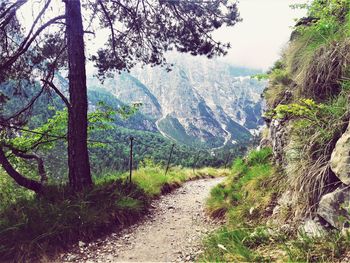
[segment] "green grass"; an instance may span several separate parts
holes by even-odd
[[[279,180],[275,180],[276,176],[276,172],[270,161],[272,154],[271,148],[265,148],[259,151],[253,151],[244,159],[240,158],[235,160],[233,164],[231,174],[225,182],[213,188],[210,197],[207,202],[207,209],[211,216],[225,218],[227,222],[226,226],[210,236],[205,242],[206,248],[201,260],[208,262],[249,261],[264,261],[265,259],[255,252],[256,244],[261,245],[266,238],[266,232],[255,228],[264,221],[265,213],[265,209],[275,200],[279,187]],[[219,246],[221,244],[225,249]]]
[[[26,261],[27,259],[38,260],[40,255],[54,253],[80,240],[89,240],[97,236],[107,233],[117,226],[129,225],[142,216],[146,211],[149,202],[149,198],[136,184],[128,184],[120,180],[110,183],[97,185],[91,190],[78,195],[71,194],[63,188],[52,187],[49,194],[44,197],[36,197],[29,199],[19,200],[11,206],[0,212],[0,259],[18,262]]]
[[[342,234],[336,231],[331,232],[321,237],[309,237],[304,232],[285,233],[274,226],[268,224],[268,220],[272,213],[272,209],[277,198],[284,189],[284,176],[277,171],[271,163],[271,149],[263,149],[259,151],[253,151],[244,159],[236,159],[233,164],[231,174],[225,182],[213,188],[210,197],[207,202],[207,208],[212,217],[221,217],[226,219],[225,226],[213,233],[204,241],[205,249],[199,260],[203,262],[327,262],[337,262],[349,251],[350,239],[350,234]]]
[[[225,182],[213,188],[211,192],[211,195],[207,202],[207,208],[210,214],[215,217],[223,217],[227,215],[233,217],[232,220],[236,220],[239,222],[244,222],[246,218],[242,218],[245,214],[249,214],[250,209],[263,199],[264,201],[263,205],[268,205],[268,204],[274,193],[273,186],[268,191],[262,192],[258,190],[264,185],[269,184],[269,178],[274,175],[274,169],[270,163],[270,158],[272,153],[270,148],[266,148],[259,151],[253,151],[248,155],[246,159],[239,158],[234,161],[232,168],[231,174]]]
[[[0,207],[0,261],[27,262],[29,259],[34,262],[39,260],[43,256],[49,257],[79,241],[88,241],[107,234],[116,229],[133,223],[146,213],[151,199],[171,190],[188,180],[210,176],[224,176],[228,174],[228,170],[207,168],[197,170],[185,169],[174,167],[166,175],[163,167],[152,164],[133,171],[132,183],[128,183],[128,174],[115,173],[95,178],[95,184],[94,188],[79,194],[74,194],[65,187],[49,186],[44,197],[36,196],[32,193],[16,186],[7,175],[1,174],[0,179],[2,183],[0,195],[5,198]]]
[[[228,176],[228,170],[224,169],[204,168],[197,170],[193,171],[192,169],[175,167],[169,170],[166,176],[164,169],[160,166],[154,166],[152,167],[143,167],[134,172],[132,179],[135,183],[149,195],[153,197],[159,195],[164,192],[166,192],[180,185],[184,182],[189,180],[196,179],[203,177],[207,177]]]

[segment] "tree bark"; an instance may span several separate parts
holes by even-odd
[[[2,147],[0,147],[0,163],[4,170],[20,185],[28,189],[35,191],[35,192],[40,194],[42,192],[43,188],[41,183],[39,182],[25,177],[14,169],[14,168],[8,160]]]
[[[84,39],[84,34],[82,22],[81,7],[80,0],[65,0],[66,10],[66,30],[68,57],[70,107],[68,111],[68,155],[69,181],[70,185],[74,190],[79,191],[87,187],[92,186],[92,180],[90,168],[87,141],[87,132],[88,124],[87,115],[88,107],[85,62]]]

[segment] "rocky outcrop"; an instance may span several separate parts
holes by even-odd
[[[350,204],[350,187],[341,187],[334,191],[323,196],[320,201],[317,211],[317,214],[333,227],[339,229],[348,228],[349,226],[350,216],[349,212]]]
[[[350,206],[350,136],[350,124],[347,129],[340,138],[337,142],[335,147],[332,153],[330,161],[330,167],[332,171],[342,184],[343,185],[332,192],[322,196],[318,206],[317,213],[322,218],[333,227],[341,230],[349,228],[350,216],[349,210]]]
[[[349,125],[346,131],[337,142],[335,148],[332,153],[330,162],[330,166],[335,175],[338,177],[341,182],[349,186],[350,182],[350,125]]]
[[[269,135],[271,141],[274,158],[275,162],[279,165],[283,165],[285,161],[285,148],[288,143],[288,126],[281,120],[273,119],[270,124],[270,128]]]

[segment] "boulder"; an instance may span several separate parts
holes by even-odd
[[[317,214],[332,226],[340,230],[349,227],[350,217],[349,209],[350,197],[350,191],[349,187],[342,187],[334,191],[323,196],[320,201],[317,211]]]
[[[350,124],[345,132],[337,142],[335,147],[332,153],[330,161],[330,165],[331,169],[341,182],[347,185],[350,185]]]

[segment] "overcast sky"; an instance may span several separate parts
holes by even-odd
[[[306,0],[240,0],[238,8],[243,21],[230,28],[222,28],[214,33],[215,39],[225,42],[230,42],[232,46],[227,56],[221,59],[225,61],[238,66],[242,66],[267,70],[279,57],[282,49],[288,41],[292,30],[291,28],[295,23],[295,19],[303,16],[305,12],[298,10],[292,10],[289,5],[308,1]],[[21,14],[23,22],[28,23],[28,29],[32,22],[32,14],[33,10],[40,11],[40,2],[32,1],[32,5],[26,5]],[[105,41],[102,30],[95,37],[87,36],[92,41],[88,41],[88,50],[95,51],[102,46]],[[58,0],[54,0],[55,9],[50,11],[57,14],[64,13],[64,7],[62,1]],[[87,69],[92,70],[91,65]]]
[[[239,12],[243,21],[230,28],[223,28],[213,34],[217,39],[231,43],[232,47],[227,56],[222,59],[235,65],[263,69],[268,69],[278,59],[282,49],[288,41],[292,30],[291,28],[295,23],[294,19],[304,16],[304,11],[290,9],[290,4],[305,2],[301,0],[239,0]]]

